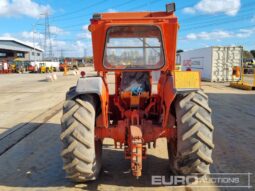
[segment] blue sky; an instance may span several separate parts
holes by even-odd
[[[33,43],[33,36],[34,41],[37,46],[43,45],[44,33],[44,16],[47,11],[49,14],[49,19],[53,50],[54,56],[59,56],[61,53],[66,56],[76,56],[91,55],[91,36],[87,29],[91,15],[97,12],[139,11],[165,11],[165,5],[170,0],[90,0],[83,0],[0,0],[0,36],[13,37],[28,43]],[[177,9],[176,14],[178,17],[181,28],[179,32],[178,48],[186,50],[216,45],[242,45],[246,50],[255,49],[255,0],[175,0]],[[35,31],[33,34],[33,27]]]

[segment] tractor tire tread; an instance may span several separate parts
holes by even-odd
[[[92,95],[87,95],[80,97],[73,100],[67,100],[64,104],[63,111],[63,115],[61,121],[62,131],[60,135],[60,138],[63,144],[63,149],[61,153],[63,160],[63,168],[65,171],[67,176],[66,177],[75,182],[83,182],[91,180],[95,180],[99,173],[101,166],[102,165],[97,163],[96,154],[96,141],[94,141],[94,130],[96,113],[95,108],[95,104]],[[69,90],[74,91],[75,89]]]
[[[212,150],[214,149],[213,138],[213,134],[214,128],[211,121],[211,109],[208,103],[208,96],[201,90],[198,91],[184,94],[177,95],[175,103],[175,111],[177,126],[177,136],[175,150],[175,156],[171,156],[171,152],[173,152],[173,147],[168,145],[169,151],[169,157],[172,170],[175,174],[188,175],[192,173],[201,173],[202,175],[210,173],[209,166],[213,163],[212,156]]]

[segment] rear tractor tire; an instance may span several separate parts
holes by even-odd
[[[63,168],[66,173],[68,178],[75,182],[83,182],[96,179],[100,171],[101,167],[102,141],[95,141],[94,137],[95,121],[96,114],[95,109],[95,101],[92,96],[88,95],[84,95],[74,100],[67,100],[64,104],[63,111],[63,115],[61,120],[62,132],[60,136],[63,144],[63,149],[61,154],[63,161]],[[71,89],[69,93],[72,91],[75,89]]]
[[[209,166],[213,163],[212,156],[212,150],[214,149],[213,138],[213,132],[214,128],[212,124],[211,117],[211,110],[208,104],[208,96],[201,90],[198,91],[180,95],[177,95],[175,103],[175,112],[177,128],[177,139],[172,139],[168,144],[168,150],[170,162],[170,166],[172,170],[175,174],[182,175],[189,175],[194,173],[198,173],[200,177],[204,175],[210,173]]]

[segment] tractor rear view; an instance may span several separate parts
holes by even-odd
[[[82,182],[96,179],[100,171],[102,163],[102,145],[104,138],[113,138],[116,148],[123,148],[125,159],[130,160],[130,167],[134,176],[138,177],[142,175],[142,162],[146,157],[146,150],[152,147],[156,147],[156,139],[161,138],[167,138],[170,168],[175,174],[184,175],[195,173],[202,175],[209,173],[209,167],[212,162],[211,154],[214,147],[212,136],[214,128],[211,121],[211,110],[208,104],[208,97],[200,88],[200,73],[193,71],[175,71],[177,33],[179,26],[177,18],[174,14],[175,4],[167,4],[167,12],[104,13],[93,15],[89,29],[92,35],[94,66],[98,76],[88,77],[82,76],[78,81],[76,86],[71,88],[67,94],[63,109],[63,115],[61,121],[62,129],[61,138],[63,145],[62,156],[67,177],[76,182]],[[110,95],[107,80],[107,72],[114,72],[115,80],[115,93]],[[160,72],[159,82],[153,82],[152,72]],[[154,85],[157,91],[152,90]]]

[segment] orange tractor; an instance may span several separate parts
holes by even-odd
[[[200,73],[196,71],[175,71],[177,33],[179,28],[177,18],[174,14],[176,4],[168,4],[165,12],[104,13],[93,15],[89,29],[92,34],[94,65],[97,76],[90,76],[86,77],[84,71],[76,86],[71,88],[67,94],[63,109],[63,115],[61,120],[62,130],[60,137],[64,145],[61,153],[67,177],[74,181],[79,182],[96,179],[100,171],[102,163],[102,145],[104,138],[110,138],[114,140],[115,148],[124,148],[125,159],[130,159],[132,174],[137,177],[142,176],[142,162],[146,157],[146,150],[152,146],[156,148],[156,139],[166,137],[169,155],[169,165],[173,172],[180,175],[188,175],[194,173],[198,173],[202,175],[209,173],[209,167],[212,162],[212,150],[214,146],[212,137],[214,128],[211,121],[211,110],[208,104],[208,97],[200,88]],[[110,94],[107,79],[109,72],[114,72],[115,84],[115,92]],[[154,77],[158,74],[158,80]]]

